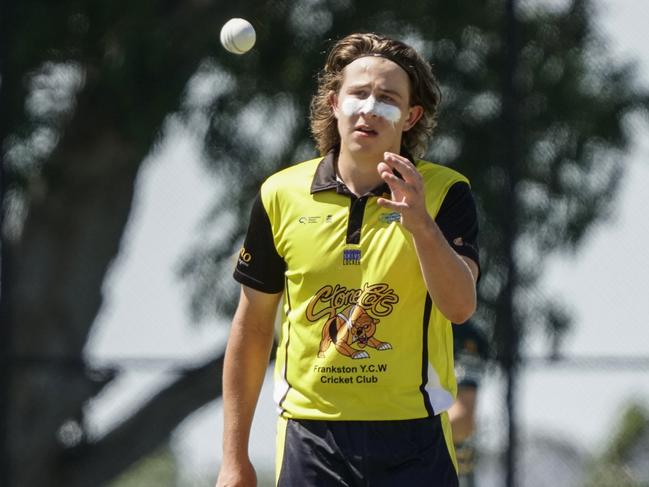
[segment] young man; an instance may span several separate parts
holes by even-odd
[[[311,109],[312,130],[322,157],[282,170],[265,181],[252,208],[250,226],[234,273],[242,288],[227,347],[223,379],[224,419],[223,460],[217,486],[254,486],[257,480],[247,452],[251,422],[271,349],[276,308],[283,295],[283,318],[275,368],[275,397],[279,412],[277,443],[277,484],[281,486],[425,485],[456,486],[457,478],[447,413],[455,393],[451,322],[462,323],[473,314],[476,304],[475,284],[478,274],[477,226],[475,207],[467,179],[453,170],[414,158],[423,153],[434,126],[440,91],[428,63],[404,43],[374,34],[353,34],[337,42],[329,53]]]

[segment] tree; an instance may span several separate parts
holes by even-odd
[[[88,441],[80,430],[83,404],[112,379],[111,375],[96,375],[83,364],[82,351],[101,303],[101,284],[112,259],[116,256],[130,209],[135,176],[167,114],[177,107],[185,85],[202,58],[215,50],[217,40],[212,27],[233,14],[228,8],[189,2],[60,2],[55,5],[37,0],[5,3],[2,15],[2,138],[4,145],[5,188],[16,196],[5,203],[25,207],[25,219],[15,224],[16,210],[8,212],[3,235],[3,348],[12,355],[8,416],[2,418],[11,447],[5,462],[11,467],[11,485],[101,485],[168,437],[170,424],[178,424],[186,414],[214,397],[219,375],[217,369],[206,375],[205,390],[191,385],[200,371],[191,372],[141,412],[97,442]],[[192,393],[186,395],[177,388],[189,385]],[[137,439],[138,427],[148,432]]]
[[[649,469],[647,465],[646,453],[649,442],[649,410],[645,404],[630,401],[623,409],[620,415],[616,419],[614,429],[609,440],[598,457],[592,460],[585,483],[586,487],[606,487],[612,485],[626,487],[632,487],[646,485],[649,481]]]
[[[501,104],[503,2],[499,0],[443,2],[411,1],[406,9],[383,0],[303,0],[294,2],[242,1],[238,5],[193,1],[96,2],[25,0],[2,5],[2,126],[4,187],[2,322],[5,377],[11,378],[7,418],[12,485],[101,485],[159,446],[184,417],[220,394],[221,356],[186,373],[101,439],[86,438],[83,429],[83,405],[115,377],[109,373],[96,374],[82,359],[84,346],[102,301],[101,283],[118,250],[131,207],[135,177],[167,116],[175,111],[190,120],[196,113],[211,119],[205,143],[216,176],[232,183],[230,192],[216,201],[211,221],[225,225],[219,239],[191,250],[182,274],[193,285],[192,308],[196,316],[217,312],[228,317],[234,302],[230,259],[243,235],[251,202],[261,180],[274,170],[313,154],[308,134],[307,107],[328,40],[357,30],[378,30],[413,42],[433,62],[444,89],[444,107],[429,157],[458,168],[471,178],[482,215],[482,278],[478,321],[501,340],[499,298],[507,265],[501,252],[502,227],[509,215],[499,196],[504,182],[499,150],[503,135],[498,121]],[[516,310],[521,322],[531,327],[546,323],[556,331],[566,326],[559,306],[549,302],[529,307],[525,296],[538,279],[543,259],[558,249],[579,243],[595,221],[606,215],[625,165],[619,155],[629,142],[622,118],[633,110],[647,105],[647,93],[637,88],[632,65],[608,61],[592,27],[591,1],[575,0],[563,11],[526,10],[520,24],[523,33],[518,78],[523,154],[517,195],[521,210],[519,243],[522,272]],[[217,27],[237,14],[247,16],[257,28],[258,45],[245,57],[230,56],[217,46]],[[198,69],[219,74],[220,92],[207,106],[183,104],[186,83]]]
[[[154,487],[170,485],[178,485],[177,478],[178,474],[177,469],[176,460],[171,449],[167,446],[163,446],[155,452],[136,463],[131,469],[117,478],[116,480],[110,483],[110,487]]]

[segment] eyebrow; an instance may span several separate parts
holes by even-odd
[[[399,98],[403,99],[404,95],[395,90],[394,90],[387,88],[380,88],[379,86],[379,91],[383,93],[398,97]],[[368,88],[370,84],[366,83],[360,83],[356,84],[350,84],[347,89],[361,89]]]
[[[401,98],[403,98],[403,95],[400,93],[394,90],[388,89],[381,89],[380,87],[380,91],[384,93],[388,94]]]

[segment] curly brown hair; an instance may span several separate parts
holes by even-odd
[[[338,92],[342,83],[344,67],[360,57],[371,56],[379,56],[392,60],[405,70],[410,80],[410,106],[421,105],[424,110],[423,117],[409,130],[403,133],[402,146],[415,157],[421,157],[425,151],[436,124],[436,116],[441,97],[440,88],[429,63],[419,55],[415,49],[404,43],[375,33],[356,33],[347,36],[336,42],[330,51],[323,69],[318,76],[318,89],[311,101],[310,110],[310,118],[311,130],[320,154],[324,155],[340,144],[340,137],[330,101],[330,94]]]

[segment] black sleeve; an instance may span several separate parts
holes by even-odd
[[[251,210],[250,222],[244,244],[239,254],[233,278],[240,283],[257,290],[268,293],[280,293],[284,288],[285,262],[278,253],[274,244],[270,220],[261,200],[261,195],[257,194]]]
[[[449,189],[437,215],[435,221],[451,246],[458,254],[470,258],[479,266],[478,223],[476,207],[474,199],[468,184],[463,182],[457,182]]]

